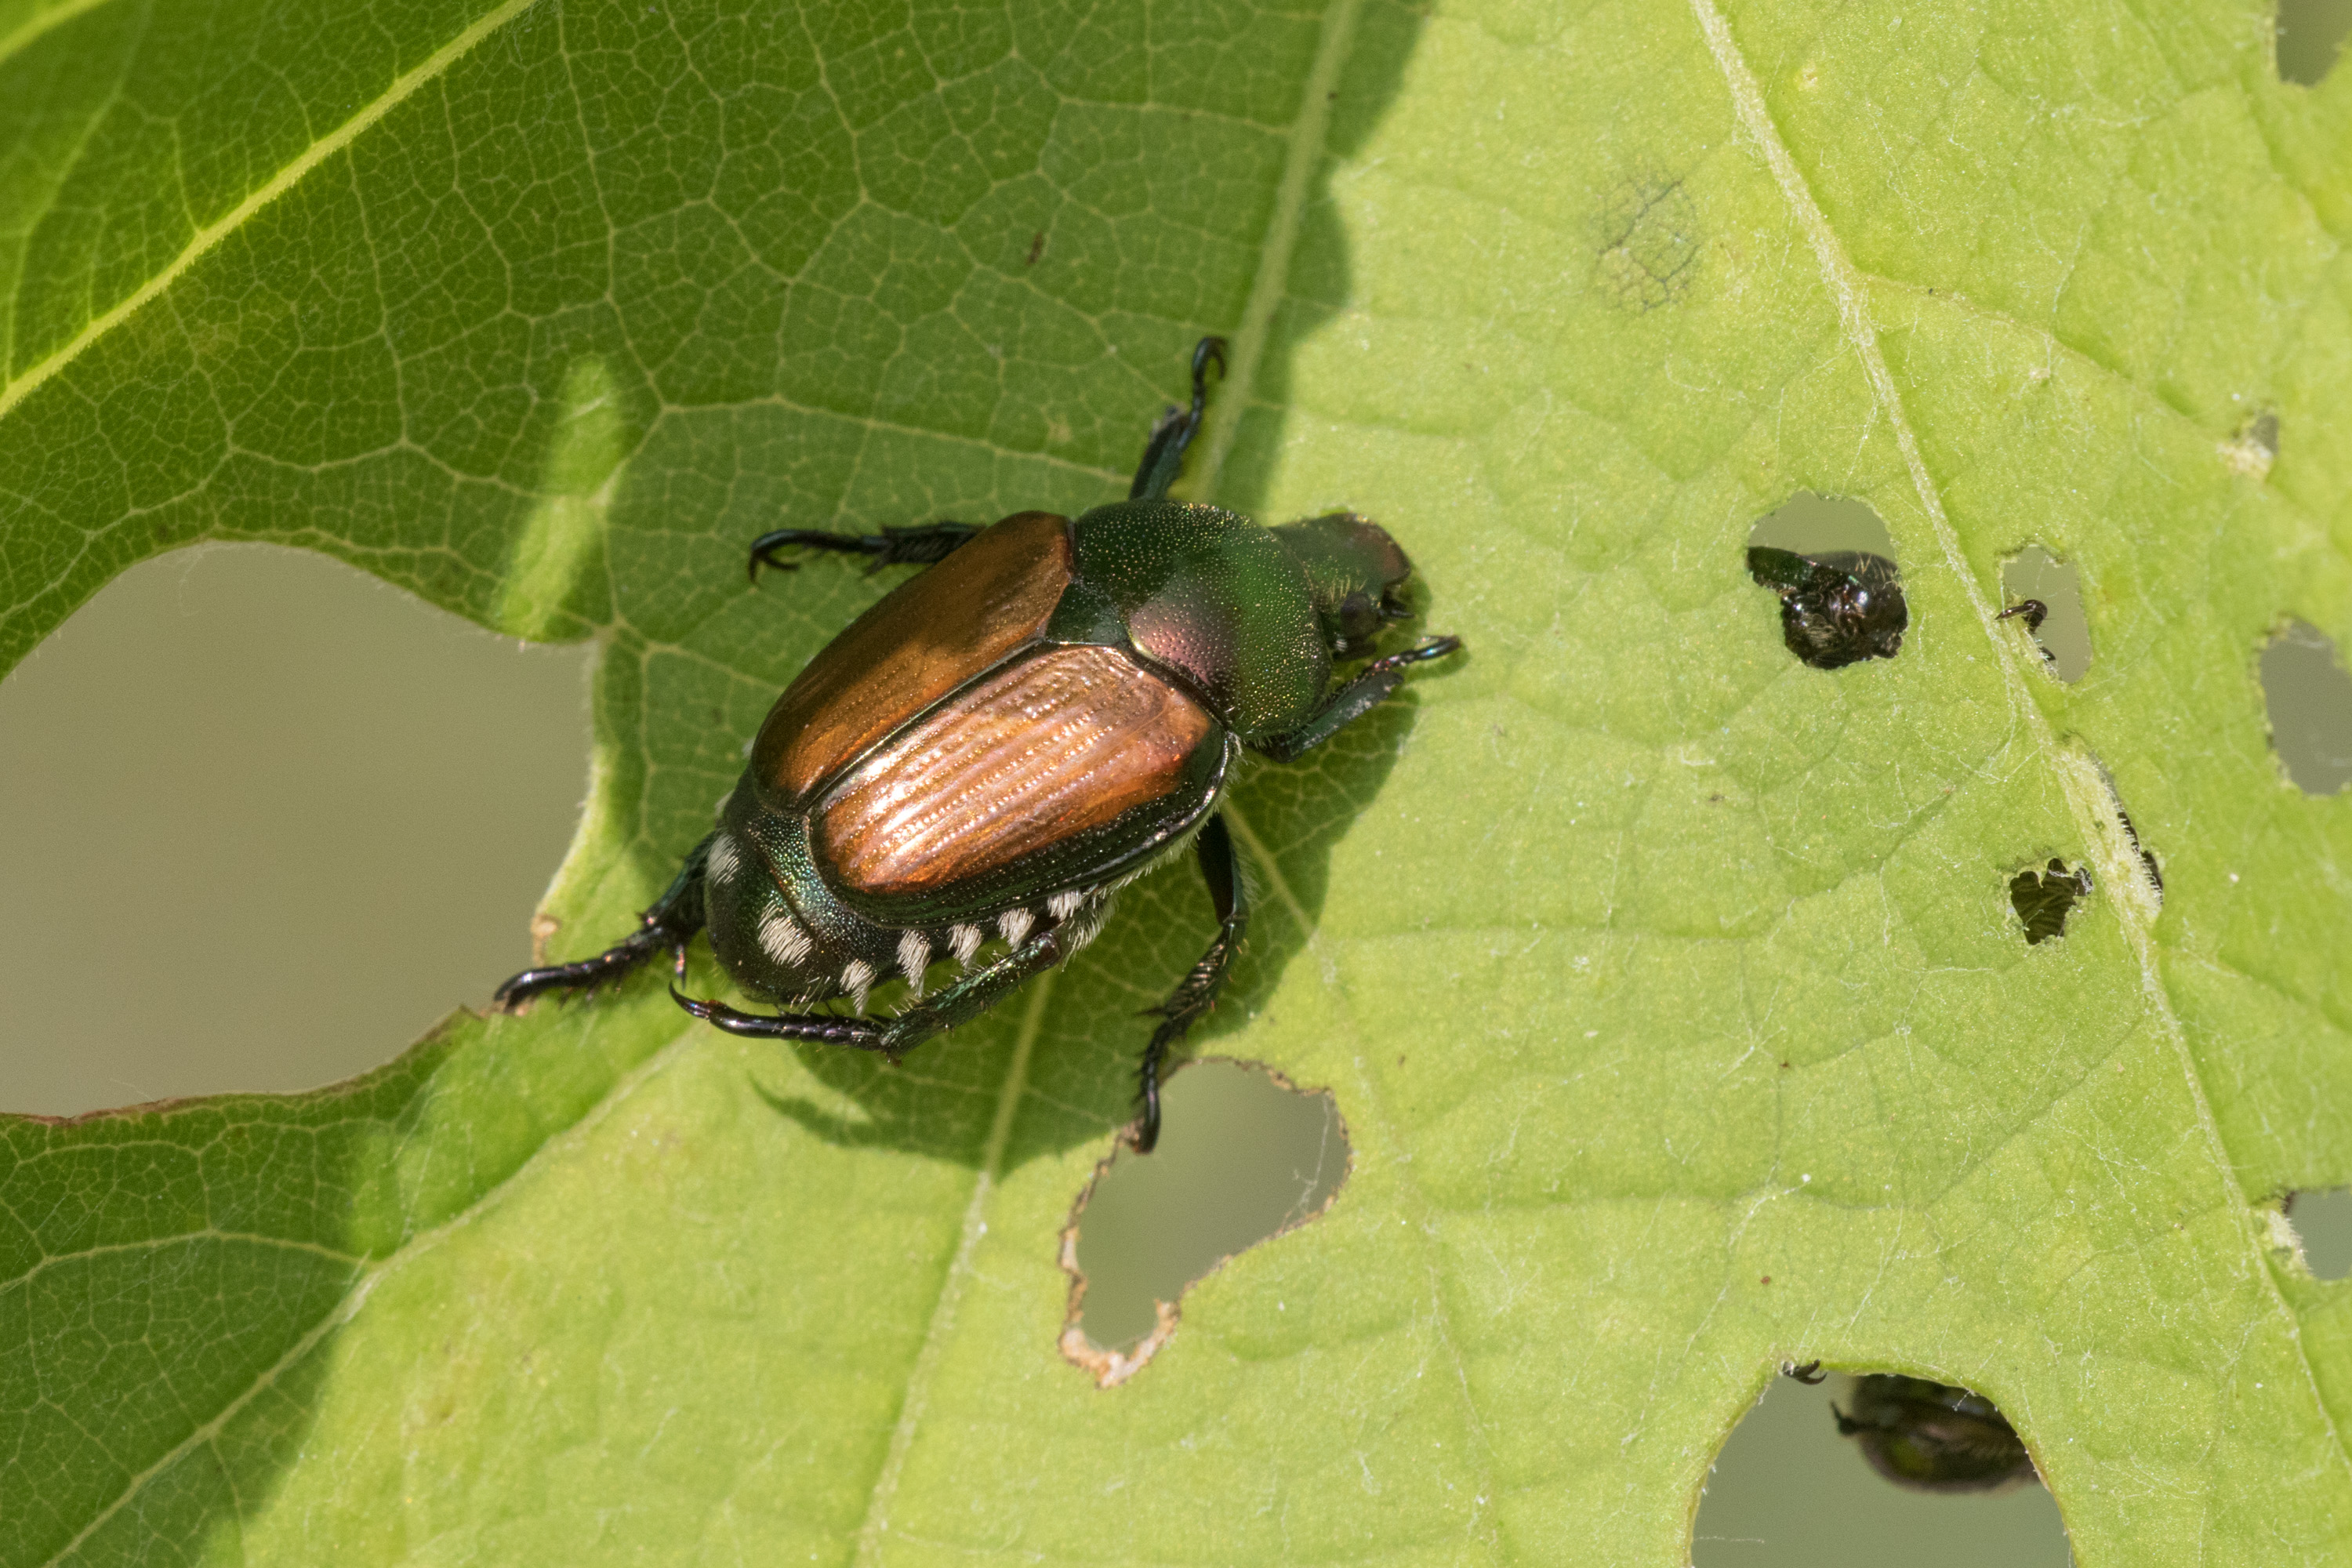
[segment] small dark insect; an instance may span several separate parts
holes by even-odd
[[[2029,945],[2063,935],[2064,923],[2074,905],[2095,890],[2088,867],[2068,868],[2061,859],[2053,858],[2045,871],[2028,867],[2010,880],[2011,902],[2023,923]]]
[[[1780,595],[1785,644],[1805,665],[1832,670],[1870,658],[1895,658],[1907,626],[1907,608],[1895,563],[1874,553],[1839,551],[1807,555],[1759,545],[1748,550],[1748,568],[1758,584],[1772,588]]]
[[[2038,632],[2048,614],[2048,607],[2042,601],[2028,598],[2000,612],[1996,618],[2004,619],[2022,616],[2029,633]]]
[[[1854,1437],[1871,1467],[1892,1482],[1915,1489],[1946,1494],[1994,1490],[2037,1479],[2032,1460],[2017,1434],[1992,1403],[1964,1388],[1896,1374],[1870,1374],[1853,1380],[1852,1415],[1831,1405],[1841,1435]]]
[[[1037,231],[1033,236],[1024,261],[1024,266],[1033,266],[1041,258],[1046,244],[1046,237],[1044,231]]]
[[[1781,1373],[1809,1386],[1817,1385],[1826,1381],[1829,1374],[1822,1369],[1822,1362],[1817,1359],[1802,1364],[1783,1363]]]
[[[947,521],[864,535],[785,528],[751,542],[749,569],[796,567],[792,551],[830,551],[928,568],[877,602],[810,661],[767,715],[739,786],[635,933],[600,954],[514,975],[495,994],[508,1007],[545,991],[591,990],[667,952],[682,977],[687,942],[707,928],[714,954],[743,990],[796,1010],[760,1015],[671,992],[681,1008],[736,1036],[829,1043],[897,1056],[1001,1003],[1028,977],[1072,957],[1106,921],[1117,889],[1192,847],[1220,921],[1216,937],[1163,1005],[1140,1064],[1139,1152],[1155,1145],[1161,1059],[1215,1001],[1248,922],[1245,880],[1218,806],[1244,751],[1286,763],[1318,746],[1389,697],[1412,666],[1454,652],[1460,640],[1442,636],[1374,658],[1388,629],[1410,618],[1411,563],[1381,527],[1346,511],[1270,528],[1219,508],[1167,499],[1204,414],[1209,366],[1223,367],[1222,340],[1205,338],[1192,354],[1190,409],[1169,409],[1151,431],[1128,500],[1076,517],[1019,511],[989,527]],[[910,1004],[894,1016],[867,1015],[868,990],[896,974],[910,985]],[[962,973],[926,997],[929,970],[950,958]],[[805,1010],[845,996],[852,1016]]]

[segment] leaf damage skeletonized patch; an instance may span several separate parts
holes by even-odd
[[[1352,1166],[1352,1151],[1330,1092],[1300,1090],[1274,1070],[1251,1063],[1213,1059],[1199,1062],[1170,1078],[1162,1137],[1151,1155],[1136,1155],[1122,1145],[1096,1167],[1062,1234],[1060,1260],[1073,1279],[1060,1352],[1108,1389],[1139,1371],[1173,1335],[1182,1292],[1235,1255],[1317,1218],[1331,1205]]]
[[[1600,237],[1596,277],[1602,289],[1622,308],[1640,314],[1676,301],[1689,290],[1701,257],[1696,210],[1680,180],[1630,180],[1612,192],[1601,205],[1595,226]]]

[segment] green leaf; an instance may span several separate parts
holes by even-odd
[[[2311,1279],[2274,1216],[2277,1194],[2352,1181],[2352,796],[2305,797],[2270,755],[2254,658],[2287,616],[2352,639],[2351,74],[2282,88],[2255,6],[1930,8],[1455,5],[596,6],[73,0],[0,11],[0,661],[12,662],[127,564],[200,539],[267,539],[323,549],[504,631],[602,641],[591,803],[549,910],[564,955],[610,941],[702,831],[772,692],[881,585],[838,569],[746,584],[743,542],[780,519],[862,526],[1111,499],[1200,332],[1235,340],[1191,489],[1271,518],[1355,505],[1392,526],[1471,653],[1306,763],[1255,773],[1234,796],[1261,914],[1226,1005],[1196,1042],[1336,1093],[1356,1163],[1331,1211],[1208,1278],[1150,1364],[1108,1393],[1055,1353],[1068,1298],[1056,1233],[1128,1108],[1138,1020],[1208,937],[1206,900],[1177,874],[1136,888],[1097,948],[899,1069],[688,1027],[656,985],[514,1019],[461,1013],[391,1068],[335,1090],[7,1123],[0,1192],[0,1560],[469,1560],[1684,1561],[1697,1489],[1725,1434],[1784,1358],[1916,1373],[1992,1396],[2028,1439],[2084,1563],[2319,1561],[2352,1545],[2352,1293]],[[1740,555],[1750,521],[1801,489],[1864,499],[1893,531],[1913,613],[1901,657],[1827,675],[1795,664]],[[2095,662],[2062,688],[1999,610],[2000,561],[2032,542],[2080,568]],[[2007,881],[2055,855],[2096,878],[2061,940],[2025,944]],[[2236,439],[2259,410],[2279,420],[2274,465]],[[2164,871],[2161,907],[2122,820]]]

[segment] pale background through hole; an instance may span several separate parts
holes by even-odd
[[[2352,1274],[2352,1190],[2335,1188],[2294,1193],[2287,1205],[2287,1215],[2301,1237],[2306,1265],[2315,1279],[2336,1281]]]
[[[2276,14],[2276,63],[2281,80],[2309,86],[2316,85],[2336,65],[2347,33],[2352,31],[2352,0],[2280,0]]]
[[[573,834],[587,775],[587,645],[535,648],[500,638],[321,554],[257,544],[198,548],[144,563],[109,584],[0,684],[0,994],[9,998],[8,1047],[0,1053],[0,1110],[62,1115],[195,1093],[307,1089],[388,1061],[457,1006],[485,1006],[495,984],[530,961],[529,919]]]
[[[2332,795],[2352,782],[2352,679],[2333,640],[2303,621],[2292,621],[2261,650],[2260,671],[2274,749],[2291,781],[2307,795]]]
[[[1079,1326],[1099,1349],[1125,1349],[1156,1326],[1155,1300],[1176,1301],[1183,1289],[1219,1262],[1320,1211],[1347,1173],[1349,1151],[1332,1096],[1286,1088],[1269,1074],[1234,1062],[1211,1059],[1183,1068],[1164,1089],[1165,1125],[1158,1148],[1148,1157],[1121,1151],[1097,1184],[1079,1220],[1077,1260],[1087,1283]]]
[[[1851,498],[1827,497],[1802,490],[1753,525],[1747,542],[1748,547],[1776,548],[1809,556],[1834,551],[1853,551],[1872,553],[1899,563],[1890,534],[1882,519],[1866,503]]]

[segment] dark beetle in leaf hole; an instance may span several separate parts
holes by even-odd
[[[1759,545],[1748,549],[1748,568],[1757,583],[1773,588],[1780,597],[1785,645],[1806,665],[1832,670],[1870,658],[1895,658],[1907,626],[1907,606],[1894,562],[1874,553],[1840,551],[1808,555]]]
[[[686,1011],[737,1036],[820,1042],[896,1055],[997,1005],[1029,977],[1072,956],[1100,930],[1118,889],[1191,846],[1221,922],[1215,938],[1163,1005],[1141,1060],[1139,1152],[1156,1143],[1161,1059],[1217,998],[1249,917],[1237,851],[1216,809],[1245,750],[1285,763],[1319,744],[1390,696],[1412,665],[1456,651],[1452,636],[1370,658],[1385,628],[1409,618],[1410,562],[1381,527],[1349,512],[1269,528],[1215,507],[1168,499],[1204,413],[1209,365],[1223,366],[1223,342],[1210,337],[1193,352],[1190,408],[1169,410],[1151,431],[1128,500],[1075,518],[1024,510],[985,527],[948,521],[862,535],[787,528],[753,542],[750,565],[792,569],[789,549],[834,551],[927,568],[881,599],[817,654],[774,703],[718,822],[629,937],[599,955],[514,975],[496,994],[508,1006],[546,991],[590,989],[666,951],[683,975],[686,943],[706,927],[716,956],[742,989],[792,1010],[762,1015],[671,993]],[[894,1016],[866,1014],[868,989],[894,976],[907,980],[912,1000]],[[950,959],[961,972],[926,996],[929,971]],[[806,1011],[845,996],[851,1015]],[[1334,685],[1339,664],[1370,660]]]
[[[1852,1415],[1831,1406],[1841,1435],[1854,1437],[1870,1465],[1888,1479],[1913,1489],[1946,1493],[1995,1490],[2037,1478],[2032,1459],[2011,1426],[1991,1402],[1966,1388],[1896,1374],[1868,1374],[1853,1380]]]

